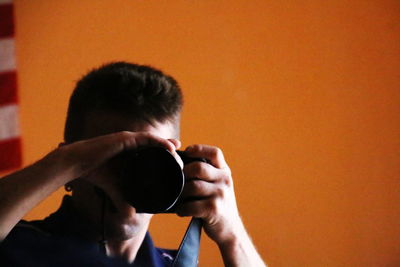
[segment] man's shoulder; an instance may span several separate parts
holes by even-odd
[[[98,243],[85,240],[75,236],[61,235],[57,232],[49,231],[46,220],[26,221],[22,219],[13,229],[4,241],[0,244],[0,266],[25,266],[28,262],[30,266],[92,266],[96,265],[109,266],[129,266],[127,263],[119,259],[107,257],[100,251]],[[143,266],[170,266],[175,258],[177,252],[174,250],[159,248],[154,246],[149,233],[148,233],[141,247],[141,251],[137,257],[137,264],[134,265],[142,266],[142,261],[147,264]]]
[[[21,246],[32,244],[37,245],[40,240],[47,239],[50,237],[50,233],[43,228],[43,224],[39,221],[29,221],[21,220],[10,232],[5,239],[1,244],[2,248],[6,246],[14,246],[14,244],[18,244]]]
[[[27,221],[23,220],[18,223],[0,245],[0,266],[25,266],[29,263],[39,263],[37,264],[29,264],[29,266],[92,266],[96,265],[109,266],[128,266],[127,263],[119,259],[107,257],[104,253],[98,242],[94,241],[85,234],[85,230],[76,215],[72,211],[69,206],[69,199],[65,197],[60,208],[54,213],[42,220]],[[175,250],[156,248],[149,233],[147,233],[136,258],[134,266],[170,266],[177,253]],[[14,264],[3,264],[7,259]]]
[[[28,222],[26,221],[20,221],[13,229],[6,238],[0,245],[0,266],[71,266],[71,263],[81,263],[75,266],[84,266],[92,261],[87,259],[94,259],[95,248],[87,243],[80,242],[76,239],[53,235],[40,227],[41,222],[37,221]]]
[[[44,220],[36,220],[32,221],[20,220],[15,226],[12,230],[10,234],[15,234],[24,233],[28,234],[28,233],[32,234],[36,234],[40,235],[49,236],[50,234],[46,228],[44,224]]]

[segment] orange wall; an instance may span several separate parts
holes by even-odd
[[[233,170],[239,207],[247,228],[264,259],[272,266],[400,266],[400,49],[400,2],[396,0],[323,1],[319,0],[293,1],[249,1],[117,0],[110,1],[48,0],[15,0],[17,27],[17,57],[21,103],[20,118],[24,144],[24,164],[29,164],[44,155],[61,141],[67,101],[76,80],[91,67],[113,60],[124,60],[155,65],[173,75],[180,81],[187,99],[183,117],[182,138],[185,145],[193,143],[209,143],[222,147]],[[166,216],[167,223],[159,223],[165,219],[160,216],[151,227],[158,245],[176,247],[185,227],[180,218]],[[201,254],[201,266],[223,266],[216,247],[205,237]],[[57,192],[28,215],[28,219],[42,217],[56,208],[63,192]]]

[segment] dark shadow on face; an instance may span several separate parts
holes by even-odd
[[[136,236],[137,234],[147,230],[152,214],[136,213],[135,208],[126,203],[120,196],[115,183],[116,178],[109,163],[107,163],[90,173],[88,179],[78,178],[71,183],[73,188],[72,197],[74,205],[80,214],[90,226],[90,230],[94,232],[89,235],[96,239],[100,239],[104,228],[105,234],[107,240],[126,240]],[[111,133],[122,131],[145,132],[149,132],[166,139],[172,138],[179,139],[179,116],[172,121],[148,123],[143,122],[139,123],[117,115],[93,113],[86,117],[86,121],[82,139],[86,139]],[[94,180],[99,181],[103,181],[102,186],[107,195],[105,203],[103,197],[101,197],[93,184],[87,180]],[[104,214],[104,226],[101,220]]]

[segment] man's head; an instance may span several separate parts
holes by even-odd
[[[174,124],[177,131],[175,136],[179,136],[179,116],[183,101],[180,89],[175,79],[154,68],[146,66],[123,62],[114,62],[93,70],[79,80],[73,93],[70,99],[65,128],[64,137],[66,142],[69,143],[91,137],[87,132],[91,130],[91,124],[94,122],[101,122],[108,119],[112,116],[125,119],[138,125],[154,125],[157,123],[162,123],[169,122]],[[105,134],[108,132],[99,132],[98,135]],[[126,129],[114,129],[117,131]]]
[[[98,136],[120,131],[149,132],[166,139],[179,137],[179,121],[182,104],[182,94],[176,81],[171,77],[151,67],[122,62],[116,62],[94,69],[78,81],[70,100],[64,135],[65,142],[69,143]],[[78,179],[70,183],[73,189],[72,197],[77,209],[89,220],[95,229],[106,228],[107,238],[116,239],[128,239],[147,229],[151,216],[147,214],[136,214],[136,210],[116,197],[110,196],[113,203],[108,204],[106,210],[102,210],[102,199],[93,185],[85,179]],[[89,175],[100,181],[105,178],[109,181],[115,178],[107,164]],[[100,219],[105,211],[105,218],[103,223]]]

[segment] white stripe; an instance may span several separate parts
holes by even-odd
[[[6,38],[4,39],[0,39],[0,72],[7,71],[11,71],[16,70],[15,55],[15,50],[14,39],[10,38]]]
[[[5,4],[12,3],[12,0],[0,0],[0,4]]]
[[[19,136],[20,130],[19,132],[18,115],[18,106],[14,104],[10,104],[12,105],[8,105],[0,106],[0,140],[4,140],[14,138]]]

